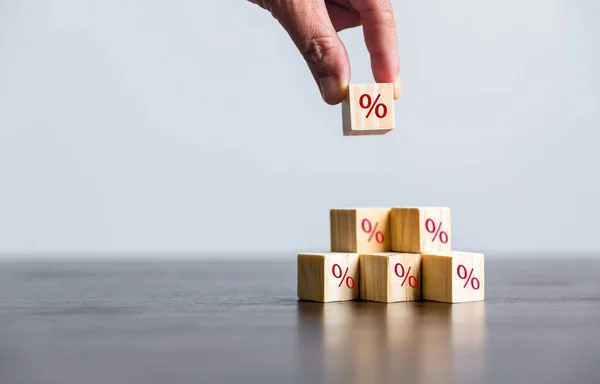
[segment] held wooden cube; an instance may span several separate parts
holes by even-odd
[[[452,251],[451,252],[435,253],[423,253],[421,256],[422,270],[422,296],[423,300],[454,303],[484,300],[484,285],[485,281],[484,270],[484,254],[475,253]]]
[[[331,252],[371,253],[369,252],[386,252],[390,251],[390,227],[389,222],[390,208],[358,208],[356,209],[332,209],[330,212],[330,226],[331,248]]]
[[[394,104],[394,87],[392,83],[376,83],[374,84],[353,84],[349,85],[348,94],[342,104],[343,126],[343,132],[344,136],[366,135],[382,135],[394,130],[395,125]]]
[[[392,208],[390,217],[391,225],[391,250],[395,252],[421,253],[426,252],[445,252],[451,250],[451,216],[449,208],[435,207],[408,207],[406,208]]]
[[[393,302],[418,300],[421,296],[421,266],[419,254],[396,253],[373,253],[369,254],[361,254],[359,259],[360,265],[360,299],[381,302]]]
[[[348,253],[305,253],[298,255],[297,266],[297,280],[298,298],[303,300],[325,302],[353,300],[359,298],[359,259],[358,254]]]

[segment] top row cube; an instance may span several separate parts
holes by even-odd
[[[451,216],[449,208],[441,207],[408,207],[404,208],[374,208],[334,209],[330,210],[331,252],[367,253],[372,252],[401,252],[412,253],[435,252],[445,252],[451,250]]]

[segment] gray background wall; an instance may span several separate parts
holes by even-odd
[[[396,103],[396,131],[386,136],[349,138],[341,136],[341,108],[324,104],[300,55],[277,23],[264,11],[244,1],[67,1],[0,0],[0,255],[159,254],[165,252],[196,254],[239,252],[270,255],[301,250],[327,250],[329,240],[328,209],[339,206],[444,205],[453,209],[454,248],[492,252],[538,251],[547,252],[599,250],[600,214],[597,141],[600,137],[600,56],[598,50],[600,7],[597,1],[543,0],[489,2],[475,1],[395,1],[404,96]],[[341,33],[351,58],[354,83],[373,81],[360,28]]]

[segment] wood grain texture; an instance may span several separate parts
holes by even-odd
[[[422,269],[422,296],[423,300],[454,303],[485,300],[485,286],[484,255],[480,253],[475,253],[455,251],[450,252],[437,253],[424,253],[421,255]]]
[[[359,259],[358,254],[348,253],[303,253],[298,255],[297,264],[297,297],[302,300],[324,302],[353,300],[359,298]],[[334,276],[333,268],[337,264],[339,268],[336,267],[336,273],[338,277]]]
[[[394,302],[419,300],[421,297],[421,266],[419,254],[396,253],[371,253],[371,254],[360,254],[360,273],[361,277],[360,292],[361,299],[365,300],[381,302]],[[403,276],[409,276],[405,282]]]
[[[407,207],[403,208],[392,208],[390,215],[390,226],[391,242],[390,249],[394,252],[421,253],[424,252],[446,252],[451,250],[451,213],[449,208],[441,207]],[[447,235],[447,243],[443,242],[446,238],[442,232]],[[432,219],[429,223],[429,228],[427,228],[427,220]],[[440,231],[436,236],[437,229],[441,225]]]
[[[330,212],[330,226],[331,248],[331,252],[369,253],[376,252],[386,252],[390,251],[390,208],[356,208],[354,209],[332,209]],[[374,230],[377,233],[371,236]]]
[[[381,135],[386,134],[395,129],[394,98],[393,83],[376,83],[374,84],[353,84],[349,85],[348,94],[346,98],[342,103],[343,131],[344,136],[369,135]],[[382,104],[386,106],[387,111],[384,117],[378,117],[374,108],[369,115],[370,108],[361,108],[360,101],[361,96],[366,94],[370,96],[371,104],[375,103],[376,98],[381,95],[376,105]],[[379,107],[378,111],[381,116],[383,113],[383,108]],[[366,97],[363,101],[363,105],[367,105]]]

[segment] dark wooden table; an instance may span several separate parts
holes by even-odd
[[[600,262],[569,255],[555,259],[506,258],[489,256],[486,261],[486,302],[462,304],[412,303],[381,304],[358,301],[326,304],[299,302],[295,296],[295,255],[285,255],[285,261],[201,262],[181,261],[0,263],[0,383],[38,384],[193,383],[235,382],[246,383],[310,383],[331,382],[354,383],[400,382],[413,383],[600,383]]]

